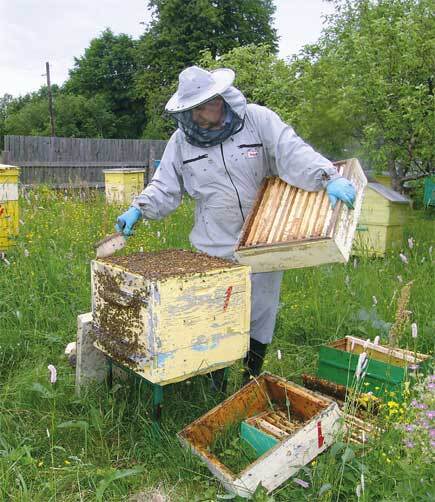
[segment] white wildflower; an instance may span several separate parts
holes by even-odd
[[[410,249],[413,249],[414,245],[414,241],[413,237],[409,237],[411,238],[408,238],[408,245]]]
[[[160,231],[157,231],[157,238],[160,238],[161,234]]]
[[[415,322],[411,324],[411,334],[412,338],[417,338],[418,334],[418,330],[417,325]]]
[[[358,500],[360,499],[361,495],[361,486],[359,483],[356,487],[356,493]]]
[[[143,246],[141,246],[139,251],[142,253],[144,252],[144,250]]]
[[[56,382],[57,378],[57,371],[55,367],[51,364],[47,366],[47,367],[50,372],[50,383],[53,384]]]
[[[401,260],[404,264],[408,264],[408,259],[405,254],[400,253],[399,256]]]
[[[362,352],[359,356],[357,367],[355,371],[355,376],[357,380],[360,380],[363,376],[364,378],[366,368],[368,363],[367,353],[366,352]]]
[[[24,249],[24,255],[25,257],[29,257],[30,254],[28,250],[26,249]]]
[[[361,475],[360,481],[361,487],[361,492],[364,493],[365,489],[365,480],[364,475],[362,472]]]
[[[403,283],[403,280],[401,276],[399,274],[397,277],[398,282]]]
[[[278,360],[281,360],[282,356],[281,352],[278,348],[277,352],[277,356]]]
[[[373,295],[372,298],[373,306],[376,306],[378,303],[376,296]]]

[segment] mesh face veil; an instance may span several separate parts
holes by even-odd
[[[242,129],[245,121],[237,115],[231,108],[227,102],[223,99],[224,108],[223,109],[224,122],[221,128],[217,129],[211,129],[200,127],[193,119],[192,109],[179,112],[171,113],[177,123],[179,128],[184,132],[187,141],[194,146],[203,147],[211,147],[219,144],[223,142],[228,138]],[[211,100],[216,98],[215,95]]]

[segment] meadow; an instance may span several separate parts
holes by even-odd
[[[56,192],[42,188],[21,195],[20,234],[6,261],[0,261],[0,501],[164,501],[191,502],[224,500],[228,497],[205,466],[179,445],[176,432],[214,406],[221,398],[210,391],[207,377],[199,377],[166,388],[161,434],[157,435],[150,426],[150,393],[145,386],[119,380],[110,390],[105,384],[91,385],[78,398],[74,388],[75,372],[63,354],[66,343],[75,340],[77,315],[91,310],[90,260],[94,258],[93,244],[112,230],[120,208],[106,206],[103,195],[95,192]],[[265,370],[297,382],[303,372],[315,373],[318,345],[348,335],[387,341],[389,329],[395,318],[397,300],[404,285],[413,280],[409,304],[409,321],[400,332],[398,342],[400,347],[432,354],[435,328],[435,277],[433,264],[435,224],[432,214],[415,210],[406,230],[402,249],[390,253],[383,259],[364,257],[353,258],[347,263],[286,272],[282,288],[276,333],[265,362]],[[434,436],[434,382],[413,382],[404,403],[397,403],[393,395],[379,417],[385,432],[374,442],[355,447],[340,441],[299,473],[298,481],[290,480],[269,496],[260,490],[253,496],[255,501],[353,500],[424,501],[435,499],[433,484]],[[189,247],[188,236],[193,217],[192,204],[186,200],[174,214],[162,221],[141,224],[123,252]],[[241,364],[231,368],[228,394],[241,386]],[[57,368],[57,382],[50,383],[49,364]],[[417,336],[412,337],[411,322],[417,325]],[[422,414],[427,413],[426,422],[422,422]]]

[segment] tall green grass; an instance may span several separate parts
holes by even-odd
[[[144,385],[117,382],[111,390],[104,385],[91,386],[80,398],[74,394],[74,369],[68,365],[63,355],[64,345],[75,338],[77,315],[91,310],[89,261],[94,257],[93,243],[111,231],[120,208],[105,205],[102,195],[95,193],[54,192],[41,188],[22,197],[20,233],[15,246],[8,255],[10,265],[0,262],[0,500],[27,501],[128,500],[129,495],[155,488],[168,494],[168,499],[179,501],[216,500],[221,488],[203,464],[180,446],[175,433],[216,404],[220,398],[210,393],[207,378],[201,377],[166,388],[162,434],[157,437],[150,426],[150,392]],[[389,324],[394,320],[397,296],[403,284],[413,279],[410,306],[412,320],[418,324],[417,350],[428,353],[433,351],[435,284],[432,253],[434,221],[425,219],[423,213],[416,213],[406,232],[406,237],[414,237],[415,245],[410,249],[405,238],[402,252],[408,257],[408,264],[402,263],[396,250],[384,259],[360,258],[345,265],[336,265],[285,272],[275,337],[266,359],[265,370],[298,381],[301,373],[315,371],[317,349],[320,344],[349,334],[372,339],[379,334],[385,342]],[[410,456],[397,439],[399,432],[391,426],[376,447],[365,452],[363,468],[359,452],[339,443],[298,475],[311,483],[307,490],[290,481],[277,490],[273,500],[356,500],[355,490],[361,470],[365,469],[366,487],[363,500],[427,500],[430,472],[428,464]],[[193,219],[192,205],[188,200],[174,214],[162,221],[140,225],[124,252],[157,250],[169,247],[186,248]],[[240,386],[240,364],[231,369],[229,393]],[[400,340],[400,346],[415,348],[410,329],[406,329]],[[59,380],[53,385],[49,383],[48,364],[55,364]],[[255,500],[268,500],[259,491]],[[275,356],[278,349],[283,353],[281,361]]]

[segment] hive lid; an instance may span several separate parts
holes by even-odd
[[[15,175],[19,174],[19,167],[10,165],[2,164],[0,164],[0,174]]]
[[[390,201],[393,202],[405,204],[410,204],[410,199],[396,191],[381,184],[376,182],[369,182],[368,187],[372,189],[385,198]]]
[[[119,173],[123,174],[138,173],[144,173],[145,171],[145,169],[135,168],[117,168],[115,169],[107,169],[103,170],[103,172],[104,174],[109,173]]]

